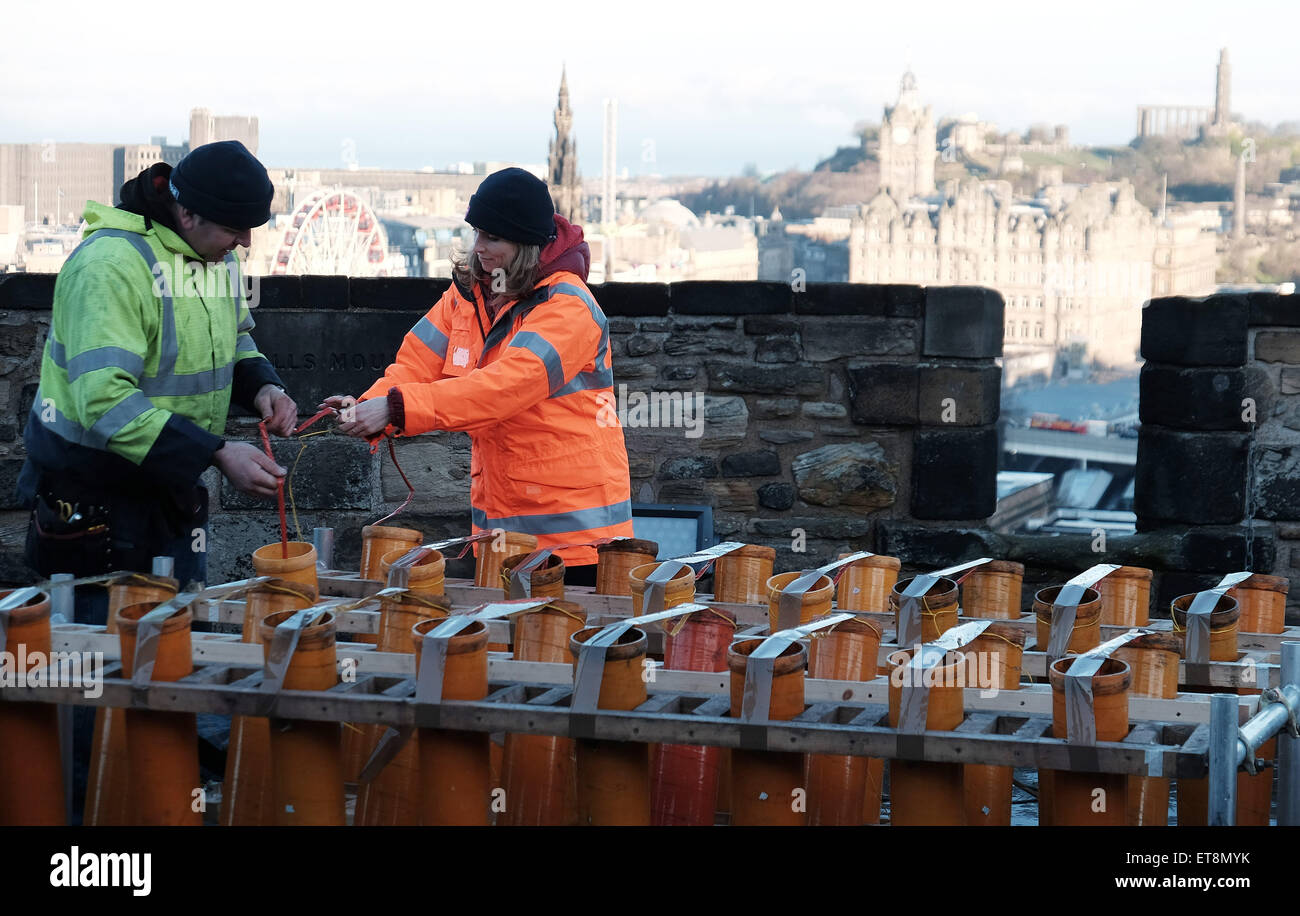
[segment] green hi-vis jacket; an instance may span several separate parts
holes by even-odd
[[[249,333],[254,325],[245,297],[237,259],[231,254],[223,264],[206,264],[174,231],[134,213],[90,202],[84,214],[87,224],[83,240],[59,272],[55,287],[51,330],[44,350],[39,387],[23,435],[29,458],[19,482],[19,495],[30,501],[41,483],[69,479],[81,486],[138,494],[193,487],[219,447],[231,400],[250,410],[257,391],[266,383],[280,384],[278,376],[258,351]]]

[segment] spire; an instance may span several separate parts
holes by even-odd
[[[548,183],[558,213],[573,223],[581,220],[581,188],[577,170],[576,142],[571,136],[573,116],[569,101],[569,92],[567,84],[567,67],[562,65],[562,76],[553,120],[555,127],[555,138],[550,142],[548,161]]]

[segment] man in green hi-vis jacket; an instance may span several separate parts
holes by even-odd
[[[149,572],[152,556],[172,556],[180,583],[204,578],[206,498],[198,477],[213,464],[241,491],[270,498],[285,471],[254,445],[221,439],[231,402],[269,421],[268,427],[282,436],[291,433],[298,411],[272,366],[258,351],[249,333],[253,326],[234,249],[250,242],[250,229],[268,221],[273,188],[265,169],[237,140],[198,146],[173,169],[157,163],[123,186],[119,208],[88,202],[84,239],[65,264],[56,280],[51,331],[44,350],[40,384],[23,432],[28,458],[19,481],[19,495],[34,509],[28,537],[28,561],[42,576],[64,571],[86,576],[117,569]]]

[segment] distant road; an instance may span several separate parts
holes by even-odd
[[[1004,450],[1008,452],[1115,464],[1136,465],[1137,439],[1093,436],[1055,430],[1032,428],[1008,428],[1005,433]]]

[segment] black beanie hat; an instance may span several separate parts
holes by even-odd
[[[248,229],[263,225],[270,219],[270,205],[275,191],[265,168],[238,140],[228,140],[203,145],[194,149],[177,164],[170,177],[172,194],[183,207],[209,220],[234,229]]]
[[[549,190],[544,182],[522,168],[512,167],[494,173],[486,178],[471,197],[465,219],[472,227],[516,243],[542,246],[556,237],[555,208]]]

